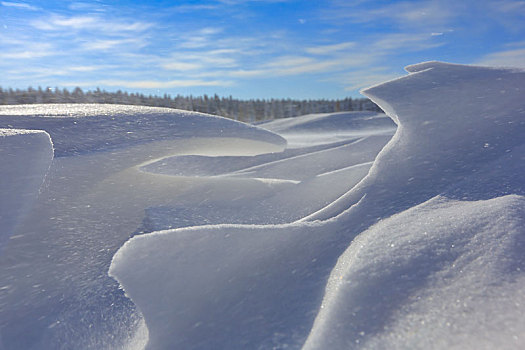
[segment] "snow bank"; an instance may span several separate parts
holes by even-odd
[[[283,138],[266,130],[228,119],[199,113],[164,108],[118,105],[77,104],[47,104],[37,105],[0,106],[0,127],[35,129],[41,129],[47,131],[52,137],[57,157],[76,155],[97,151],[107,150],[156,141],[202,137],[236,138],[240,135],[244,138],[253,141],[261,141],[267,145],[272,144],[276,146],[262,152],[280,151],[284,148],[285,142]]]
[[[146,212],[152,208],[169,207],[178,195],[200,185],[199,179],[186,179],[149,173],[140,170],[140,166],[166,156],[186,154],[217,155],[250,155],[280,151],[285,147],[285,139],[268,131],[226,119],[173,110],[131,106],[99,105],[0,106],[0,125],[11,128],[44,129],[54,138],[57,156],[53,161],[40,194],[23,220],[18,220],[9,246],[0,256],[0,349],[52,349],[67,348],[90,349],[115,349],[143,336],[132,337],[134,330],[142,330],[140,317],[133,304],[118,287],[118,283],[107,275],[111,259],[121,245],[139,230]],[[2,182],[2,207],[11,210],[10,197],[3,193],[15,195],[12,188],[19,183],[10,174],[9,181]],[[29,156],[6,168],[2,167],[2,174],[18,168],[35,157]],[[270,186],[251,179],[249,188],[256,185],[259,191],[267,191]],[[241,185],[231,187],[239,192],[246,188]],[[202,192],[199,200],[206,200],[207,194]]]
[[[191,348],[196,349],[293,348],[320,348],[343,349],[363,347],[380,348],[466,347],[474,349],[495,344],[518,348],[524,345],[523,305],[522,248],[525,234],[523,218],[525,108],[523,100],[525,72],[430,62],[407,67],[409,75],[363,91],[383,108],[398,125],[395,136],[380,153],[366,177],[336,201],[298,222],[282,225],[215,225],[157,232],[132,238],[114,256],[109,273],[114,276],[142,312],[149,330],[149,349]]]
[[[522,100],[524,72],[520,71],[458,65],[436,62],[429,62],[407,67],[410,75],[361,91],[381,106],[399,126],[394,137],[378,156],[368,176],[357,186],[351,190],[337,202],[306,219],[309,220],[324,220],[338,215],[367,195],[359,210],[372,218],[382,218],[423,202],[445,191],[455,191],[457,197],[465,199],[483,199],[517,192],[523,195],[523,188],[519,186],[520,178],[509,174],[504,177],[514,179],[514,185],[506,189],[502,186],[464,189],[456,184],[472,176],[488,180],[492,172],[486,173],[488,164],[506,158],[514,170],[521,166],[524,158],[517,148],[523,145],[525,132],[525,111]],[[378,206],[377,203],[390,203],[390,206]],[[491,183],[496,186],[497,180]]]
[[[0,203],[0,253],[4,249],[8,238],[12,235],[16,225],[24,216],[37,196],[40,187],[43,183],[45,174],[48,170],[53,158],[53,148],[49,134],[43,131],[33,130],[7,129],[0,129],[0,192],[2,197]]]
[[[525,196],[509,195],[488,200],[474,201],[457,201],[438,196],[418,206],[384,220],[359,235],[341,257],[329,280],[324,301],[304,349],[430,349],[519,349],[525,345],[525,276],[523,272],[525,268]]]

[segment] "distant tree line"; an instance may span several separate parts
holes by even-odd
[[[79,86],[73,90],[44,88],[39,87],[35,89],[30,87],[24,90],[16,89],[4,89],[0,87],[0,105],[55,103],[97,103],[120,104],[163,107],[214,114],[246,122],[291,117],[315,113],[328,113],[344,111],[382,111],[379,107],[368,99],[364,98],[353,99],[349,97],[341,100],[328,100],[324,99],[316,100],[270,99],[241,100],[230,97],[208,96],[172,96],[165,93],[163,97],[135,93],[131,93],[119,91],[115,92],[108,92],[100,89],[84,92]]]

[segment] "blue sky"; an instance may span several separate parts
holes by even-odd
[[[0,84],[3,88],[52,87],[117,90],[150,94],[192,95],[215,94],[240,98],[338,98],[359,96],[359,88],[404,75],[403,66],[427,60],[439,60],[457,63],[525,67],[525,1],[511,0],[485,1],[479,0],[401,1],[336,0],[316,1],[275,0],[144,1],[11,1],[0,1]]]

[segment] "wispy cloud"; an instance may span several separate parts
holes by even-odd
[[[66,86],[100,86],[119,87],[139,89],[164,89],[169,88],[192,87],[219,86],[228,86],[232,85],[232,81],[223,81],[215,80],[211,81],[201,80],[171,80],[167,81],[155,80],[141,80],[137,81],[129,80],[98,80],[100,81],[86,82],[68,82],[63,84]]]
[[[146,44],[142,39],[138,38],[133,38],[129,39],[100,40],[96,40],[82,44],[81,47],[86,50],[91,51],[101,50],[103,51],[113,49],[119,47],[126,46],[130,46],[134,49],[145,46]]]
[[[448,22],[459,14],[455,10],[455,6],[448,1],[446,2],[428,0],[418,2],[408,1],[396,2],[383,6],[371,6],[367,4],[359,7],[360,3],[350,2],[337,2],[337,6],[326,10],[325,14],[327,19],[330,17],[337,19],[345,18],[354,22],[360,23],[390,21],[402,26],[422,26],[426,27],[436,25],[442,25]]]
[[[30,45],[18,47],[10,50],[6,50],[0,53],[0,59],[6,59],[4,60],[13,59],[36,59],[44,57],[53,56],[58,54],[51,44],[43,43],[31,43]]]
[[[489,54],[483,57],[479,60],[473,63],[480,65],[495,66],[525,68],[525,48],[521,48],[519,49],[502,51]]]
[[[238,67],[238,57],[243,54],[238,49],[212,49],[208,50],[191,51],[178,50],[168,58],[159,58],[159,62],[160,67],[166,70],[183,72],[187,71],[204,70],[204,71]]]
[[[169,9],[178,12],[182,12],[186,13],[188,12],[205,11],[214,10],[218,9],[218,5],[214,4],[195,4],[189,5],[191,4],[184,4],[186,5],[181,5],[175,6]]]
[[[367,71],[357,71],[346,74],[337,78],[337,81],[344,86],[345,91],[349,91],[360,90],[364,88],[370,87],[377,84],[400,77],[400,74],[391,73],[386,70],[384,71],[380,68]]]
[[[307,52],[311,54],[318,55],[326,55],[345,50],[350,48],[355,47],[356,43],[354,42],[343,42],[345,43],[341,43],[329,45],[323,45],[312,47],[307,48],[306,51]]]
[[[363,56],[357,55],[355,56],[343,56],[320,59],[302,56],[288,56],[278,57],[264,64],[259,65],[251,69],[241,69],[226,71],[220,71],[208,73],[209,74],[223,76],[233,78],[259,78],[291,76],[296,75],[322,73],[343,71],[351,67],[353,68],[361,66],[367,62],[367,58]]]
[[[107,12],[105,11],[109,9],[109,7],[100,2],[86,2],[79,1],[75,2],[71,2],[68,6],[69,9],[75,11],[80,11],[93,13],[100,12]]]
[[[525,45],[521,35],[525,27],[525,0],[500,0],[496,2],[469,0],[402,0],[398,1],[354,0],[328,0],[324,2],[288,0],[216,0],[171,2],[141,2],[129,3],[79,0],[68,2],[37,2],[26,0],[0,0],[0,10],[14,13],[0,30],[0,67],[4,84],[26,80],[52,85],[116,87],[133,90],[157,89],[164,92],[198,93],[205,91],[246,95],[249,90],[262,91],[263,87],[274,86],[266,93],[310,90],[311,95],[324,95],[332,83],[339,95],[354,94],[356,89],[403,74],[400,67],[420,60],[439,59],[475,60],[477,54],[480,63],[495,65],[523,66]],[[468,46],[472,50],[466,58],[459,48]],[[43,8],[35,12],[35,4]],[[491,47],[495,51],[487,55]]]
[[[372,43],[371,48],[373,50],[379,50],[384,53],[384,51],[390,51],[402,49],[406,49],[412,51],[416,51],[438,47],[444,44],[443,42],[439,40],[438,36],[430,34],[418,34],[396,33],[379,36],[378,39]]]
[[[500,12],[509,13],[518,13],[525,14],[525,1],[507,0],[499,0],[496,5],[495,3],[494,9]]]
[[[2,1],[4,2],[0,2],[1,5],[5,7],[9,7],[21,9],[26,10],[36,11],[40,10],[38,7],[30,5],[26,3],[16,2],[12,2]]]
[[[171,62],[160,65],[165,69],[168,70],[182,71],[195,70],[203,68],[202,64],[188,62],[174,61],[169,61]]]
[[[277,3],[290,2],[290,0],[216,0],[220,3],[226,4],[229,5],[236,5],[240,4],[253,2],[266,3]]]
[[[57,77],[70,76],[74,74],[83,73],[92,73],[97,71],[101,71],[116,68],[111,66],[105,65],[93,65],[89,66],[65,66],[60,68],[54,67],[27,67],[23,69],[9,69],[3,72],[13,78],[22,77],[27,77],[28,73],[33,79],[48,79],[53,77]]]
[[[73,72],[91,72],[104,69],[108,69],[115,68],[114,66],[104,65],[82,65],[80,66],[74,66],[66,67],[66,70]]]
[[[91,16],[74,16],[66,17],[56,15],[44,20],[43,18],[29,22],[32,26],[40,30],[47,31],[54,31],[73,30],[80,31],[85,30],[89,31],[102,32],[108,34],[113,34],[121,32],[141,32],[151,27],[153,23],[135,21],[131,22],[111,21],[106,18]]]
[[[223,32],[223,28],[215,27],[207,27],[194,31],[185,33],[180,36],[179,41],[178,47],[188,49],[195,49],[214,46],[216,42],[216,36],[222,32]]]

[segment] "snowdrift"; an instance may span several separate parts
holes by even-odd
[[[365,93],[389,114],[365,112],[320,114],[262,123],[257,127],[203,114],[156,108],[110,105],[46,105],[0,106],[0,135],[1,185],[0,218],[0,349],[338,349],[417,348],[520,349],[525,347],[525,265],[525,112],[523,71],[427,62],[407,67],[407,76],[366,89]]]
[[[1,139],[1,190],[2,239],[12,236],[0,257],[0,349],[117,349],[129,344],[139,346],[142,338],[135,336],[143,323],[134,306],[107,274],[112,257],[120,246],[133,235],[140,233],[148,208],[171,208],[171,204],[178,195],[201,185],[198,180],[147,173],[139,169],[144,165],[167,156],[184,154],[246,156],[279,151],[285,147],[285,140],[274,133],[227,119],[173,110],[112,105],[28,105],[26,106],[0,106],[0,125],[11,129]],[[231,185],[238,194],[251,187],[266,194],[271,187],[255,180],[237,186]],[[48,133],[31,131],[21,135],[14,127],[44,130]],[[37,198],[38,188],[42,183],[44,170],[52,163]],[[51,161],[52,149],[48,134],[52,137],[56,157]],[[28,202],[34,202],[30,211]]]
[[[212,225],[154,232],[133,237],[122,246],[114,256],[109,273],[116,278],[143,315],[149,331],[148,349],[199,349],[294,348],[317,349],[387,348],[521,348],[525,346],[524,256],[522,252],[525,243],[524,204],[525,105],[523,99],[525,76],[523,71],[428,62],[407,67],[407,76],[362,91],[383,108],[398,126],[396,133],[375,159],[366,176],[335,200],[298,220],[277,225]],[[275,178],[275,174],[266,169],[263,175]]]
[[[12,235],[16,224],[26,215],[37,196],[40,187],[43,183],[44,177],[50,166],[53,156],[53,150],[50,138],[46,132],[42,131],[11,129],[0,129],[0,179],[0,192],[2,197],[0,203],[0,255],[8,239]]]
[[[44,105],[32,105],[0,106],[0,127],[37,129],[46,130],[52,137],[56,157],[76,155],[99,151],[104,151],[148,143],[155,141],[202,137],[235,138],[240,136],[253,142],[258,141],[277,145],[272,151],[282,150],[286,141],[281,137],[273,133],[229,119],[198,113],[164,108],[103,104],[48,104]],[[251,149],[256,146],[252,144]]]

